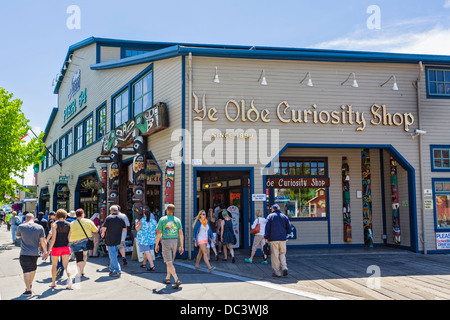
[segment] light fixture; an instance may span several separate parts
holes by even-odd
[[[256,81],[260,82],[260,85],[267,85],[267,82],[265,76],[265,72],[264,68],[261,72],[259,79]]]
[[[412,133],[406,133],[409,134],[413,139],[417,136],[421,135],[425,135],[427,132],[424,130],[418,129],[414,129],[416,130]]]
[[[382,87],[388,82],[392,79],[394,80],[394,83],[391,90],[396,91],[400,90],[399,89],[397,84],[395,75],[392,75],[387,81],[380,85],[380,87]]]
[[[352,75],[353,77],[353,82],[352,87],[354,88],[358,88],[359,86],[356,80],[356,77],[354,72],[351,72],[345,81],[341,83],[341,86],[345,84],[350,78]]]
[[[308,78],[307,86],[309,87],[313,87],[314,86],[311,78],[311,73],[309,72],[308,71],[304,78],[300,81],[300,85],[301,84],[306,80],[307,76]]]
[[[95,164],[94,166],[94,162],[92,162],[92,163],[89,167],[89,169],[96,169]]]
[[[215,67],[215,74],[213,82],[216,83],[220,83],[220,80],[219,80],[217,67]]]
[[[73,54],[70,54],[69,57],[68,62],[71,63],[72,61]]]

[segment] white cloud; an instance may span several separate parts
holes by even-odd
[[[444,8],[450,8],[450,0],[446,0],[444,4]]]
[[[424,31],[415,32],[411,30],[402,31],[390,29],[379,33],[373,36],[374,32],[366,31],[357,33],[344,37],[315,45],[316,48],[337,49],[347,50],[364,51],[389,52],[403,53],[422,54],[450,55],[450,28],[445,28],[441,26],[436,26],[431,29]],[[450,0],[448,0],[449,4],[450,7]]]

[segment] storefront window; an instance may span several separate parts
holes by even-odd
[[[450,97],[450,69],[428,69],[428,75],[427,79],[428,83],[428,97],[437,97],[446,98]]]
[[[67,210],[69,210],[69,204],[70,192],[68,186],[65,184],[57,184],[55,188],[56,192],[56,209],[60,209],[61,208]]]
[[[129,120],[128,113],[128,90],[125,90],[124,92],[119,95],[115,98],[114,99],[114,121],[115,127],[117,127]]]
[[[271,193],[271,202],[280,205],[281,210],[291,218],[326,218],[328,210],[327,196],[328,190],[328,184],[326,159],[320,158],[299,158],[295,159],[291,158],[281,158],[279,162],[274,163],[273,174],[268,180],[273,180],[269,182],[268,187],[273,188],[273,193]]]
[[[62,161],[66,156],[66,137],[64,137],[60,139],[59,144],[60,149],[59,152],[59,160]]]
[[[81,123],[75,127],[75,151],[77,151],[83,148],[83,124]]]
[[[84,145],[86,146],[93,142],[93,117],[91,116],[85,120],[84,122],[84,126],[85,134],[84,132],[85,141]]]
[[[327,188],[296,188],[282,189],[274,188],[274,203],[280,205],[281,211],[286,214],[291,218],[323,218],[327,217]]]
[[[448,146],[439,146],[431,145],[432,157],[432,171],[449,171],[450,169],[450,147]]]
[[[321,160],[289,160],[283,161],[283,160],[274,164],[274,169],[273,174],[276,175],[302,176],[325,176],[326,174],[325,165],[325,161]]]
[[[435,195],[437,222],[437,229],[444,228],[450,228],[450,180],[445,182],[435,182]]]
[[[97,137],[96,138],[98,139],[102,137],[106,134],[106,106],[104,106],[97,110],[97,134],[96,132]]]
[[[147,74],[133,85],[133,106],[134,116],[135,116],[150,108],[152,105],[153,99],[152,95],[153,83],[153,76],[152,72]]]
[[[67,147],[66,151],[67,155],[68,156],[72,154],[72,132],[68,132],[70,133],[67,133],[66,138],[66,143]]]

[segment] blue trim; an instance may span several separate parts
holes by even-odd
[[[103,103],[98,106],[95,110],[95,142],[103,137],[99,137],[99,132],[98,128],[99,122],[99,110],[103,108],[104,106],[106,114],[104,115],[106,116],[105,121],[105,135],[108,131],[107,130],[107,102],[106,99]]]
[[[432,178],[433,194],[433,200],[435,204],[433,207],[434,221],[434,228],[435,232],[450,232],[450,226],[446,228],[438,228],[437,214],[436,197],[435,184],[438,182],[449,182],[450,184],[450,177],[448,178]],[[442,193],[450,195],[450,192],[444,192],[446,191],[442,192]]]
[[[263,181],[262,185],[264,194],[266,187],[264,181],[265,181],[266,173],[268,169],[288,148],[355,148],[386,149],[408,173],[408,197],[409,205],[410,227],[411,244],[409,247],[405,247],[412,251],[417,252],[419,247],[418,244],[417,211],[416,196],[415,169],[392,145],[386,144],[377,144],[373,145],[361,144],[318,144],[296,143],[287,143],[271,161],[264,167],[262,177]]]
[[[181,60],[181,97],[182,105],[181,110],[182,114],[181,119],[181,128],[183,133],[182,148],[181,178],[182,181],[181,186],[181,217],[182,227],[186,226],[185,221],[186,221],[185,200],[186,196],[185,187],[186,182],[185,179],[185,130],[186,124],[185,115],[186,111],[185,92],[186,81],[185,76],[186,68],[185,64],[185,60],[183,57]],[[186,244],[188,240],[186,234],[184,234],[184,248],[186,248]],[[187,257],[187,252],[186,249],[182,256],[183,258]],[[196,181],[194,178],[194,182],[196,185]]]
[[[74,125],[73,130],[74,128],[73,139],[73,147],[74,153],[76,153],[90,146],[98,141],[100,141],[95,139],[95,135],[94,128],[93,129],[92,143],[86,144],[85,137],[86,132],[85,127],[85,120],[86,120],[90,117],[92,117],[93,121],[93,127],[94,125],[94,120],[93,111],[92,111],[88,114],[82,119]],[[83,128],[82,146],[80,149],[76,149],[76,136],[77,132],[76,128],[81,124]]]
[[[133,98],[134,94],[134,85],[138,82],[144,79],[144,77],[145,77],[151,73],[152,81],[151,95],[152,99],[150,106],[153,106],[154,96],[154,84],[153,86],[154,79],[153,64],[149,65],[144,71],[140,72],[138,76],[134,77],[131,83],[130,84],[130,99],[129,99],[131,103],[131,113],[132,117],[130,119],[134,118],[136,116],[134,108]],[[143,100],[144,95],[140,96]],[[141,112],[137,114],[141,114],[144,110]],[[145,107],[142,104],[143,108]]]
[[[427,66],[425,67],[426,85],[426,91],[427,95],[426,95],[428,99],[450,99],[450,94],[434,94],[430,93],[429,82],[429,69],[446,72],[450,72],[450,68],[435,67],[431,66]],[[445,83],[449,83],[450,85],[450,81],[445,81]],[[433,82],[437,82],[437,79],[436,81]]]
[[[43,142],[45,143],[48,136],[48,134],[56,117],[57,111],[58,113],[58,108],[53,108],[51,112],[50,116],[44,131],[45,133],[43,137]]]
[[[129,84],[126,84],[117,91],[111,96],[111,121],[110,125],[111,131],[115,129],[115,110],[114,99],[118,96],[123,93],[127,90],[129,90]],[[130,103],[130,94],[128,91],[128,103],[129,105]],[[128,105],[128,113],[129,115],[130,106]],[[127,122],[129,120],[128,118]]]
[[[63,66],[71,55],[77,50],[95,43],[96,45],[96,64],[90,67],[94,70],[99,70],[113,67],[117,67],[122,63],[126,63],[126,65],[148,62],[134,58],[149,55],[143,59],[164,59],[168,57],[168,51],[174,56],[179,55],[186,55],[191,51],[193,55],[238,58],[261,59],[296,60],[315,61],[367,62],[383,63],[404,63],[417,64],[420,60],[425,64],[433,64],[450,65],[450,56],[436,55],[410,54],[406,54],[375,52],[353,51],[318,49],[243,46],[231,45],[197,44],[181,43],[159,42],[136,41],[89,37],[69,47],[69,49],[64,60]],[[156,50],[151,54],[146,54],[139,56],[131,57],[134,59],[123,62],[100,63],[100,46],[105,46],[128,47],[138,47],[149,50]],[[67,71],[62,67],[61,74],[54,89],[54,93],[58,94],[61,83]]]
[[[448,149],[450,153],[450,145],[430,145],[430,152],[431,170],[433,172],[450,172],[450,167],[448,168],[436,168],[434,164],[434,149]]]
[[[132,96],[132,89],[134,82],[136,82],[147,73],[152,72],[152,76],[153,78],[153,64],[151,64],[148,66],[137,75],[131,79],[128,83],[123,86],[111,96],[111,130],[115,129],[115,116],[114,112],[115,108],[114,103],[114,99],[119,95],[123,93],[128,90],[128,121],[134,117],[133,113]],[[154,90],[153,79],[152,80],[152,102],[153,100]]]
[[[193,167],[193,189],[195,193],[192,200],[190,200],[194,202],[193,209],[194,215],[197,211],[197,197],[196,193],[197,187],[197,172],[200,171],[248,171],[250,174],[250,195],[254,193],[254,167]],[[255,220],[254,206],[254,202],[247,199],[242,203],[248,205],[248,201],[250,201],[250,213],[246,212],[242,214],[243,234],[243,245],[244,249],[250,248],[251,238],[250,239],[250,243],[248,239],[249,233],[249,222],[251,226],[251,223]],[[247,219],[250,215],[250,220]],[[192,252],[196,251],[194,249]]]
[[[386,224],[386,206],[385,187],[384,166],[384,160],[383,149],[379,149],[380,156],[379,154],[380,168],[381,188],[382,208],[382,217],[383,235],[387,235]],[[387,238],[383,241],[386,245],[387,241]]]
[[[167,48],[166,48],[130,57],[124,57],[118,60],[104,62],[90,65],[91,70],[103,70],[124,67],[139,64],[147,63],[170,58],[175,57],[179,55],[179,46],[172,46]]]

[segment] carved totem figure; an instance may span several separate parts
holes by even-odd
[[[108,204],[111,205],[119,205],[119,194],[120,162],[119,151],[116,147],[111,150],[110,157],[112,162],[110,166],[109,181]]]
[[[398,196],[398,190],[397,167],[397,163],[393,157],[390,157],[391,181],[392,206],[393,214],[393,221],[394,243],[399,245],[401,241],[400,218],[400,211],[399,213],[400,206]]]
[[[351,214],[350,205],[350,184],[349,167],[347,157],[342,157],[342,173],[343,207],[344,239],[345,242],[352,242]]]
[[[133,195],[132,199],[134,203],[133,206],[133,219],[141,219],[143,215],[143,208],[145,204],[145,184],[146,178],[145,174],[146,158],[146,150],[144,140],[142,136],[137,136],[133,143],[133,147],[136,153],[136,155],[133,160]]]

